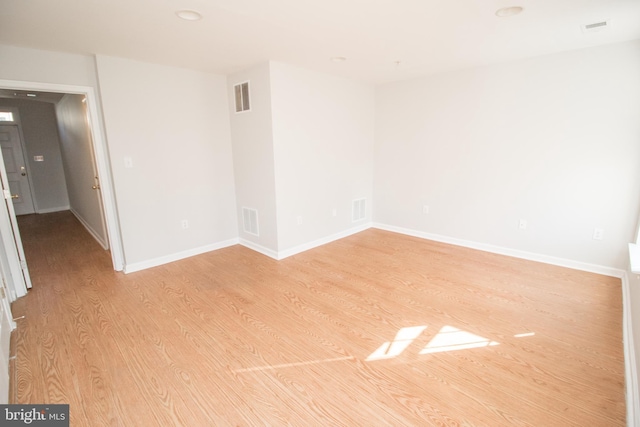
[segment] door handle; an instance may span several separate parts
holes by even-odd
[[[91,188],[95,190],[100,189],[100,185],[93,185]]]
[[[15,195],[11,195],[12,200],[13,199],[17,199],[20,198],[20,195],[16,194]]]
[[[22,176],[26,176],[26,170],[24,166],[21,166],[21,174]]]

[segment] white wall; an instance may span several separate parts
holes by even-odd
[[[276,62],[271,62],[271,88],[278,225],[278,246],[281,252],[301,245],[344,232],[371,221],[373,170],[374,91],[373,86]],[[352,200],[365,198],[368,204],[367,217],[362,221],[353,224],[351,214]]]
[[[84,86],[97,87],[95,67],[93,56],[73,54],[0,45],[0,79]]]
[[[240,225],[239,234],[243,240],[262,252],[274,256],[278,249],[278,234],[276,218],[276,202],[272,121],[270,78],[269,63],[265,63],[251,69],[229,76],[227,80],[231,130],[233,145],[233,156],[238,220]],[[250,99],[250,111],[235,113],[234,85],[249,81]],[[244,232],[242,224],[242,207],[258,210],[259,236]]]
[[[237,238],[237,227],[228,110],[225,78],[212,74],[98,55],[96,60],[103,103],[103,108],[127,271],[164,262],[210,249],[231,239]],[[125,168],[125,156],[132,159],[133,168]],[[189,229],[182,229],[181,220],[189,220]]]
[[[375,221],[382,224],[617,269],[625,269],[627,257],[626,245],[632,238],[640,204],[640,44],[638,41],[582,50],[383,85],[376,91]],[[604,241],[592,240],[594,227],[604,229]],[[527,230],[518,230],[519,218],[529,221]],[[429,205],[430,214],[422,214],[423,204]]]
[[[69,197],[69,202],[71,210],[93,236],[105,249],[109,246],[106,232],[100,193],[91,187],[96,183],[95,177],[97,175],[92,141],[85,108],[83,101],[84,96],[67,94],[56,105],[61,141],[61,149]]]
[[[33,186],[31,190],[37,208],[36,212],[43,213],[69,209],[69,202],[61,155],[59,138],[54,107],[51,103],[17,99],[0,99],[0,106],[18,108],[21,127],[23,132],[27,166]],[[33,157],[38,155],[43,156],[45,161],[35,162]]]

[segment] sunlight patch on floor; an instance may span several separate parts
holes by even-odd
[[[353,360],[354,358],[352,355],[343,357],[324,359],[301,362],[288,363],[282,364],[260,366],[256,367],[248,368],[237,369],[232,371],[234,373],[239,373],[257,371],[273,370],[277,369],[301,366],[317,364],[333,362],[349,360]]]
[[[396,335],[393,341],[384,343],[369,356],[365,360],[367,361],[387,359],[396,357],[406,350],[416,338],[418,338],[427,327],[428,326],[416,326],[410,327],[401,328]]]
[[[439,332],[419,354],[427,354],[439,352],[451,351],[499,345],[499,343],[451,326],[443,326]]]

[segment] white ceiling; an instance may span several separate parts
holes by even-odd
[[[404,79],[415,76],[640,38],[640,0],[54,0],[0,0],[0,43],[11,45],[86,54],[102,54],[202,70],[222,74],[229,74],[270,59],[375,83]],[[525,12],[510,18],[496,18],[495,11],[504,6],[523,6]],[[192,22],[177,19],[175,12],[182,9],[198,10],[203,16],[203,20]],[[606,31],[585,34],[580,26],[608,19],[611,25]],[[347,57],[345,62],[334,62],[329,59],[336,56]]]

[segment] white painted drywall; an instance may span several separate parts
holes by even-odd
[[[269,63],[264,63],[251,69],[228,76],[227,80],[233,154],[239,235],[242,239],[264,249],[266,253],[278,252],[278,240],[274,162],[274,156]],[[250,111],[235,113],[234,85],[249,81],[250,101]],[[242,220],[242,207],[258,210],[259,236],[244,232]]]
[[[0,100],[0,106],[18,108],[24,139],[23,143],[26,153],[26,160],[32,184],[32,196],[35,200],[38,214],[69,209],[69,201],[62,162],[55,110],[52,103],[6,98]],[[34,156],[43,156],[44,161],[40,162],[34,161]]]
[[[320,239],[343,232],[371,221],[373,180],[374,108],[374,86],[347,79],[320,73],[277,62],[271,62],[271,95],[278,224],[278,248],[282,251]],[[366,198],[368,207],[366,219],[353,224],[351,214],[352,200]]]
[[[640,41],[587,49],[434,76],[380,86],[376,90],[375,222],[450,237],[624,270],[627,262],[627,244],[633,237],[640,201]],[[604,229],[603,241],[591,239],[595,227]],[[519,219],[526,219],[527,230],[518,229]],[[421,213],[424,204],[430,206],[428,215]]]
[[[56,104],[56,109],[61,140],[61,150],[69,197],[70,208],[76,216],[92,235],[104,248],[108,248],[108,240],[105,225],[102,204],[99,192],[91,187],[97,183],[95,179],[96,174],[94,151],[84,103],[83,102],[84,96],[67,94]]]
[[[97,87],[97,83],[93,56],[73,54],[0,45],[0,79],[60,84]]]
[[[96,59],[116,197],[126,264],[143,263],[208,246],[237,237],[237,228],[231,147],[225,78],[217,75],[99,55]],[[131,157],[133,168],[125,168],[125,157]],[[189,228],[184,230],[181,226],[182,220],[188,220]]]

